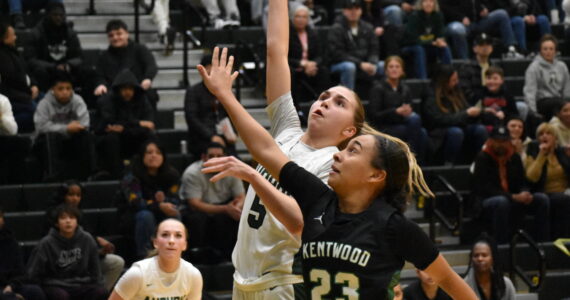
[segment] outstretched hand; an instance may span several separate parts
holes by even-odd
[[[210,92],[219,98],[225,93],[231,93],[232,84],[238,75],[237,71],[232,72],[234,60],[234,56],[227,58],[228,48],[223,48],[220,58],[219,48],[215,46],[212,56],[212,62],[209,74],[204,66],[198,64],[197,68],[206,86]]]
[[[253,176],[256,172],[252,167],[232,156],[228,156],[224,157],[218,158],[213,158],[204,163],[204,167],[202,170],[203,173],[218,173],[209,180],[215,182],[223,178],[230,176],[236,177],[242,180],[250,182]]]

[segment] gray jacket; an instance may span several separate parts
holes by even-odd
[[[74,93],[71,100],[67,104],[62,104],[58,102],[52,92],[50,90],[39,103],[34,114],[34,121],[37,134],[52,132],[55,132],[67,135],[67,125],[73,121],[77,121],[82,125],[89,128],[90,122],[89,112],[86,105],[82,97]]]
[[[464,279],[466,283],[470,286],[475,293],[478,299],[482,299],[481,295],[480,295],[475,276],[473,267],[471,268],[469,272],[467,274]],[[509,278],[507,277],[503,277],[505,282],[506,290],[505,288],[505,292],[504,296],[499,300],[515,300],[515,298],[516,292],[513,284]]]
[[[555,58],[552,63],[547,62],[541,55],[537,55],[527,69],[525,76],[525,83],[523,91],[524,92],[525,100],[533,112],[537,112],[536,102],[546,98],[570,98],[570,77],[568,69],[565,63]]]

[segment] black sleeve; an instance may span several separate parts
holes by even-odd
[[[439,251],[429,238],[417,224],[407,219],[401,214],[395,213],[389,218],[387,226],[387,237],[388,241],[391,246],[393,253],[399,253],[403,259],[414,264],[415,267],[421,270],[425,270],[439,255]]]
[[[82,58],[82,50],[80,42],[76,33],[74,32],[70,35],[69,44],[69,49],[67,57],[67,62],[71,67],[76,68],[80,67],[83,61]]]
[[[143,45],[138,45],[139,47],[139,54],[140,54],[143,65],[144,72],[143,76],[144,78],[142,79],[148,79],[153,80],[157,74],[158,72],[158,67],[156,61],[154,57],[147,47]]]
[[[318,177],[291,161],[284,165],[279,174],[279,182],[282,188],[292,196],[297,201],[303,212],[307,211],[312,203],[318,202],[329,193],[333,193],[326,184],[323,183]]]
[[[205,140],[210,140],[212,136],[216,134],[216,132],[201,121],[200,116],[201,112],[200,108],[200,104],[203,100],[204,95],[199,92],[199,85],[194,85],[186,90],[185,96],[184,109],[185,113],[185,117],[188,127],[188,129],[193,131],[193,133],[199,136]]]

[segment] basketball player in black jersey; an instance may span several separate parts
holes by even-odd
[[[362,135],[353,139],[344,150],[334,155],[334,161],[328,182],[333,191],[313,175],[289,160],[281,151],[267,131],[256,122],[239,103],[231,91],[231,85],[237,74],[232,72],[233,57],[227,58],[227,49],[222,50],[221,59],[217,47],[214,51],[213,66],[209,74],[202,67],[198,68],[206,86],[223,104],[255,160],[262,164],[267,170],[293,198],[285,196],[249,166],[233,158],[223,158],[212,160],[205,164],[204,172],[219,173],[213,177],[213,181],[228,176],[236,176],[251,183],[266,207],[278,218],[289,218],[302,221],[304,225],[302,240],[303,277],[306,290],[311,299],[334,299],[341,296],[347,299],[392,299],[391,279],[402,269],[405,260],[412,262],[417,268],[426,271],[453,299],[476,300],[475,294],[451,268],[421,229],[414,223],[407,220],[401,213],[414,188],[424,194],[431,195],[413,155],[406,144],[399,139],[380,133]],[[339,95],[332,97],[320,97],[319,116],[325,118],[331,105],[351,105]]]

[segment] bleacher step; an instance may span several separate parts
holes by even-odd
[[[135,13],[134,12],[133,0],[95,0],[95,9],[97,14],[114,15],[126,15]],[[82,1],[72,0],[74,1],[66,0],[65,4],[66,8],[66,11],[69,16],[79,15],[81,16],[86,14],[91,3],[87,0]]]
[[[110,20],[117,19],[121,19],[126,23],[129,30],[134,30],[134,16],[130,15],[115,15],[111,16],[107,15],[83,15],[81,16],[68,16],[67,19],[73,22],[75,31],[80,32],[104,32],[106,25]],[[154,24],[150,15],[141,15],[139,19],[139,29],[145,31],[156,31],[156,25]]]

